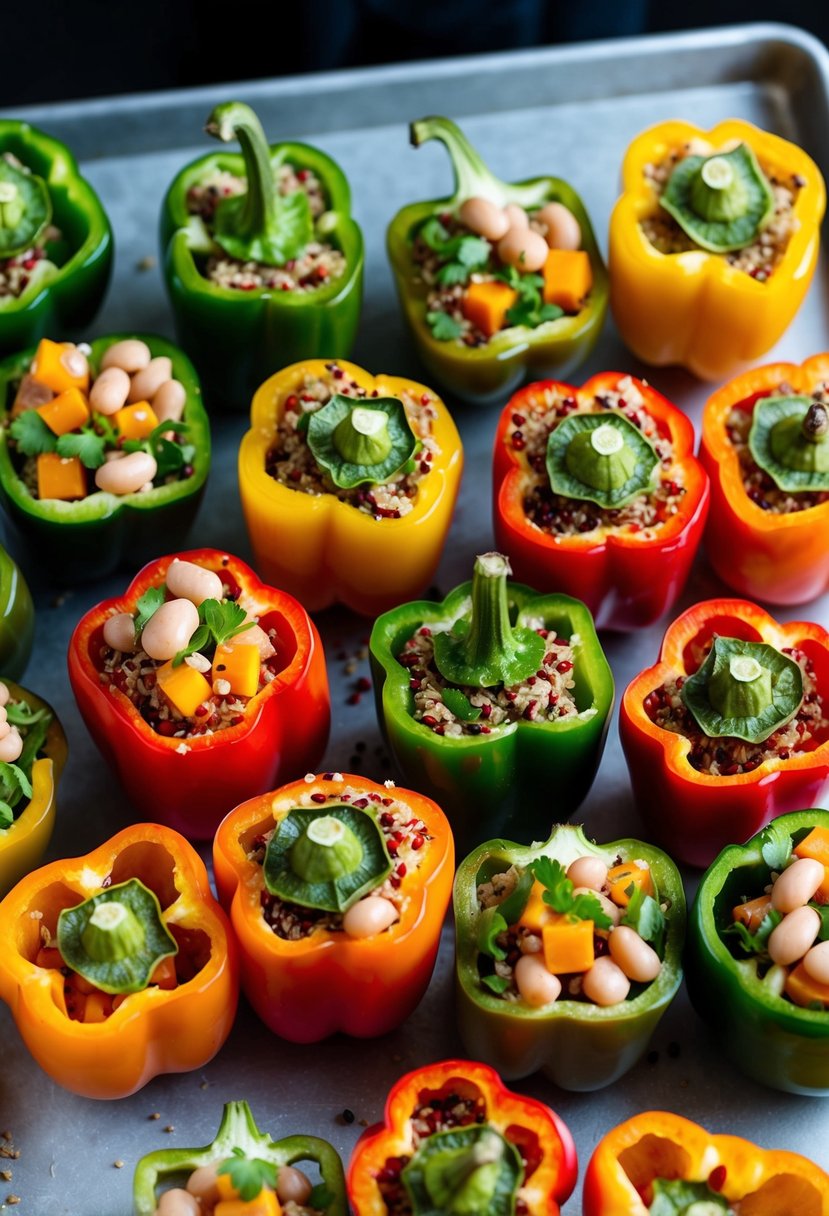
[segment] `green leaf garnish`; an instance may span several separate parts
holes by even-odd
[[[414,1216],[511,1216],[515,1211],[516,1194],[524,1175],[524,1169],[518,1149],[488,1123],[436,1132],[424,1138],[401,1174]]]
[[[547,441],[546,468],[551,488],[554,493],[579,500],[591,501],[606,509],[617,509],[652,489],[660,459],[653,445],[620,410],[604,410],[600,413],[575,413],[561,421],[550,434]]]
[[[681,699],[704,734],[710,737],[735,737],[755,744],[763,742],[795,716],[800,708],[803,695],[802,671],[796,662],[769,644],[715,636],[711,650],[698,670],[686,679],[680,692]]]
[[[307,443],[317,465],[341,488],[351,488],[363,484],[384,484],[393,478],[415,451],[417,440],[409,422],[403,402],[397,397],[355,398],[336,393],[323,407],[309,414]]]
[[[782,913],[772,908],[766,915],[754,933],[741,921],[735,921],[722,931],[723,936],[729,935],[734,936],[738,939],[738,943],[747,954],[763,955],[767,953],[767,942],[771,933],[783,919]]]
[[[546,888],[543,897],[544,902],[556,912],[567,915],[571,920],[592,920],[598,929],[609,929],[612,923],[594,894],[586,893],[574,894],[574,884],[568,879],[564,868],[558,860],[543,856],[531,863],[530,868],[535,878]]]
[[[792,853],[792,841],[789,832],[780,824],[776,821],[771,821],[760,835],[761,854],[764,860],[771,870],[781,872],[787,865]]]
[[[32,788],[29,778],[23,768],[17,764],[2,762],[0,766],[0,802],[3,806],[2,818],[7,821],[0,823],[1,827],[8,827],[14,819],[13,811],[22,798],[30,799],[32,795]]]
[[[12,164],[4,157],[0,157],[0,258],[6,259],[25,251],[36,243],[51,219],[52,211],[51,197],[46,182],[35,174]]]
[[[140,634],[154,614],[166,600],[166,583],[158,587],[151,587],[139,597],[136,604],[135,627],[136,637]]]
[[[518,293],[518,299],[506,313],[509,325],[535,327],[547,321],[554,320],[563,315],[563,309],[556,305],[543,303],[544,278],[540,275],[529,273],[520,273],[514,266],[500,268],[495,277],[502,280]]]
[[[218,646],[226,643],[239,634],[252,627],[254,622],[247,619],[247,613],[233,600],[220,601],[213,599],[206,599],[199,607],[200,624],[192,636],[187,647],[177,653],[173,660],[173,667],[179,666],[185,658],[197,652],[212,651]]]
[[[22,699],[18,701],[9,701],[6,706],[7,720],[10,724],[26,730],[45,717],[49,716],[49,711],[44,707],[35,709]]]
[[[438,341],[451,341],[460,337],[463,328],[461,323],[448,313],[441,311],[429,311],[426,315],[426,319],[434,339]]]
[[[461,236],[450,242],[445,248],[445,255],[451,259],[442,266],[436,276],[439,283],[444,286],[466,283],[471,272],[484,268],[489,260],[491,249],[489,242],[482,238],[471,236]]]
[[[13,808],[7,803],[0,800],[0,829],[6,829],[13,823],[14,819]]]
[[[479,952],[495,960],[502,961],[506,958],[507,952],[497,941],[498,936],[507,931],[508,924],[497,905],[483,910],[479,917],[477,929],[477,947]]]
[[[824,941],[829,940],[829,905],[810,902],[809,906],[814,908],[818,913],[820,918],[821,924],[817,939],[819,941]]]
[[[57,438],[54,433],[36,410],[26,410],[11,422],[9,429],[10,435],[17,445],[19,451],[25,456],[34,456],[55,451],[57,443]]]
[[[507,978],[493,974],[489,974],[481,978],[481,983],[496,995],[501,995],[511,987],[511,981]]]
[[[808,396],[778,396],[759,399],[753,409],[748,446],[755,463],[770,476],[779,489],[792,493],[828,490],[829,486],[829,419],[825,405]]]
[[[459,690],[447,687],[442,692],[442,698],[445,705],[455,717],[461,721],[470,722],[477,720],[481,715],[481,707],[472,705],[468,697]]]
[[[677,163],[660,198],[660,204],[698,246],[715,254],[743,248],[752,243],[774,214],[774,195],[752,149],[744,143],[731,151],[706,157],[688,155]]]
[[[726,1198],[720,1193],[712,1190],[706,1181],[691,1182],[680,1179],[665,1180],[656,1178],[653,1183],[653,1198],[649,1210],[650,1216],[727,1216],[732,1210]]]
[[[58,437],[56,447],[57,454],[63,458],[78,457],[86,468],[96,469],[105,463],[105,455],[106,443],[104,438],[98,434],[92,424],[87,424],[78,431],[66,433]]]
[[[632,882],[626,891],[629,901],[624,913],[620,920],[620,924],[629,926],[635,930],[643,940],[650,943],[662,959],[664,951],[664,941],[666,926],[665,918],[658,901]]]
[[[231,1183],[241,1199],[246,1202],[254,1200],[264,1188],[276,1189],[277,1174],[276,1165],[260,1158],[248,1158],[242,1149],[237,1147],[233,1149],[233,1156],[217,1168],[217,1173],[229,1176]]]

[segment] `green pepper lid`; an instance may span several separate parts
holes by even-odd
[[[177,942],[165,925],[156,895],[139,880],[134,878],[107,888],[82,903],[62,910],[58,919],[57,945],[65,964],[99,989],[110,994],[123,994],[145,990],[156,967],[164,958],[178,954]]]
[[[748,442],[750,452],[757,465],[770,476],[779,489],[790,492],[818,491],[829,490],[829,412],[824,404],[806,396],[762,398],[754,406]]]
[[[413,1216],[477,1216],[485,1212],[490,1216],[513,1216],[517,1192],[523,1176],[523,1166],[517,1149],[490,1125],[478,1125],[436,1133],[423,1140],[400,1175],[411,1200]]]
[[[548,437],[546,461],[548,475],[552,491],[566,497],[594,502],[604,508],[613,509],[624,505],[651,488],[655,471],[659,464],[659,458],[652,444],[622,412],[613,410],[587,414],[573,414],[558,424]]]
[[[339,913],[344,912],[362,896],[382,883],[391,871],[392,864],[383,835],[372,813],[344,805],[333,805],[318,809],[293,808],[281,819],[269,840],[264,861],[264,881],[268,891],[284,900],[304,907]]]
[[[25,251],[34,245],[51,219],[52,211],[51,198],[45,181],[34,174],[17,168],[4,157],[0,156],[0,257],[8,258]]]
[[[661,205],[677,222],[685,233],[701,248],[716,253],[742,249],[753,242],[772,217],[775,205],[773,191],[751,148],[744,143],[730,151],[708,157],[686,156],[678,162],[660,198]]]
[[[307,442],[317,465],[330,476],[335,485],[341,488],[352,488],[361,484],[382,484],[392,479],[406,464],[415,452],[417,441],[409,423],[403,402],[396,398],[355,398],[337,394],[321,408],[308,415]]]
[[[697,672],[685,680],[681,690],[682,701],[702,731],[711,738],[734,737],[753,743],[761,743],[796,715],[803,698],[802,673],[797,663],[770,645],[731,638],[715,637],[710,652]]]

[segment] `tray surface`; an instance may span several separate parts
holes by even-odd
[[[827,55],[819,43],[789,26],[746,26],[714,31],[368,70],[18,111],[72,144],[113,219],[117,245],[116,278],[92,335],[125,329],[173,333],[158,269],[139,269],[142,259],[156,255],[156,216],[163,192],[180,165],[209,146],[197,133],[214,102],[239,96],[256,104],[271,139],[299,137],[318,144],[338,160],[353,183],[354,211],[367,239],[366,300],[354,361],[370,369],[424,379],[400,320],[384,249],[385,225],[403,203],[448,192],[451,178],[442,148],[409,149],[405,122],[429,112],[456,116],[496,173],[509,180],[552,171],[568,179],[583,196],[603,247],[623,150],[639,130],[666,117],[685,117],[705,128],[727,117],[742,117],[797,141],[829,172]],[[0,1079],[0,1129],[8,1128],[21,1155],[11,1162],[13,1181],[0,1183],[0,1211],[12,1194],[21,1198],[17,1212],[61,1216],[130,1216],[133,1164],[149,1150],[207,1143],[213,1138],[225,1099],[248,1098],[260,1126],[276,1137],[309,1131],[330,1139],[346,1159],[362,1126],[379,1118],[388,1087],[407,1069],[461,1052],[452,1019],[452,934],[447,925],[434,981],[419,1009],[399,1031],[375,1043],[334,1041],[303,1048],[281,1042],[264,1028],[243,1002],[229,1044],[203,1072],[157,1079],[132,1098],[107,1106],[60,1090],[31,1060],[5,1007],[0,1012],[5,1044]],[[579,1148],[581,1175],[601,1134],[641,1109],[673,1109],[719,1132],[742,1134],[760,1144],[802,1151],[829,1170],[829,1103],[769,1091],[742,1078],[714,1049],[682,990],[654,1036],[655,1061],[643,1060],[620,1084],[591,1095],[565,1094],[537,1076],[515,1086],[550,1103],[570,1125]],[[60,594],[36,586],[36,648],[24,682],[52,702],[67,728],[71,757],[60,789],[58,825],[48,858],[82,853],[131,821],[127,798],[100,759],[74,707],[65,671],[65,649],[74,623],[93,603],[124,588],[124,575]],[[320,618],[332,684],[334,724],[324,767],[348,772],[357,741],[367,743],[361,773],[380,779],[393,775],[383,753],[369,693],[355,706],[345,704],[357,677],[368,673],[364,649],[370,624],[331,611]],[[436,582],[443,592],[468,577],[472,555],[492,547],[489,504],[491,443],[498,411],[455,408],[466,451],[466,470],[457,513]],[[215,466],[192,540],[250,557],[236,489],[235,452],[246,423],[242,415],[214,419]],[[578,817],[599,841],[641,833],[614,720],[599,776]],[[629,356],[610,324],[580,378],[610,367],[647,376],[698,423],[707,388],[680,370],[646,369]],[[827,347],[829,304],[823,265],[795,322],[769,357],[798,361]],[[633,675],[654,661],[665,623],[633,636],[604,638],[619,694]],[[679,608],[725,590],[700,558]],[[783,619],[806,617],[829,627],[829,596],[803,609],[776,612]],[[37,554],[21,555],[25,572],[36,585]],[[562,1211],[568,1216],[580,1212],[580,1186]],[[346,1107],[357,1117],[350,1126],[341,1117]],[[347,674],[341,652],[357,663]],[[689,895],[697,880],[687,872]]]

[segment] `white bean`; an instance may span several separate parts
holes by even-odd
[[[17,727],[11,726],[6,734],[0,740],[0,761],[8,763],[14,763],[20,756],[23,749],[23,741],[21,736]]]
[[[12,728],[10,723],[5,719],[0,723],[0,740],[4,740],[10,732]]]
[[[818,943],[811,947],[804,957],[804,967],[810,977],[818,983],[829,986],[829,940]]]
[[[142,451],[136,451],[124,456],[120,459],[106,462],[97,469],[95,475],[96,486],[102,491],[121,496],[137,492],[148,482],[152,482],[157,472],[156,460],[149,453]]]
[[[466,200],[460,208],[459,215],[462,222],[475,233],[492,241],[498,241],[505,235],[509,227],[509,220],[503,208],[482,197],[473,197]]]
[[[7,723],[8,718],[8,714],[5,706],[0,706],[0,724]]]
[[[161,661],[172,659],[178,652],[186,647],[199,624],[199,615],[197,609],[190,600],[180,598],[165,602],[155,612],[143,630],[141,637],[141,646],[151,658]]]
[[[581,247],[581,228],[574,214],[563,204],[556,202],[552,202],[545,205],[537,214],[536,218],[545,224],[547,230],[545,236],[547,244],[550,248],[575,251]]]
[[[132,378],[127,401],[131,403],[142,401],[151,401],[162,385],[172,378],[172,360],[166,356],[159,356],[152,359],[146,367],[136,373]]]
[[[149,347],[143,341],[136,339],[125,339],[109,347],[105,352],[101,361],[102,371],[111,367],[118,367],[128,374],[136,373],[149,365],[152,356]]]
[[[608,1006],[617,1004],[626,999],[630,989],[630,982],[620,967],[608,956],[600,956],[585,974],[582,983],[582,990],[589,999],[600,1006]]]
[[[205,1206],[211,1207],[219,1201],[220,1195],[218,1184],[218,1168],[222,1161],[216,1161],[200,1167],[193,1171],[187,1181],[186,1188],[192,1195],[201,1200]]]
[[[820,929],[821,921],[818,912],[813,908],[806,906],[799,906],[787,914],[772,932],[769,937],[767,946],[769,955],[774,963],[786,966],[799,960],[805,955],[814,942]]]
[[[291,1201],[300,1206],[306,1206],[312,1191],[312,1185],[306,1174],[292,1166],[280,1166],[277,1177],[276,1194],[281,1204],[286,1204]]]
[[[555,1002],[561,993],[561,982],[558,977],[550,972],[538,954],[524,954],[517,962],[514,969],[515,982],[521,997],[528,1004],[534,1007],[541,1007]]]
[[[509,228],[514,229],[525,229],[529,227],[529,217],[525,209],[516,203],[509,203],[504,207],[504,212],[508,220]]]
[[[610,933],[609,948],[611,957],[629,979],[641,983],[650,983],[660,974],[662,964],[656,951],[631,927],[619,925]]]
[[[0,705],[5,706],[8,702],[10,698],[10,692],[7,685],[0,681]]]
[[[497,251],[501,261],[522,271],[535,272],[543,267],[548,253],[547,243],[538,233],[527,228],[519,228],[511,227],[505,236],[498,242]]]
[[[106,621],[103,628],[103,637],[106,644],[114,650],[127,653],[134,653],[139,647],[135,633],[135,623],[132,615],[124,612],[109,617]]]
[[[152,399],[153,409],[159,422],[177,422],[181,420],[186,402],[186,390],[183,384],[177,380],[173,379],[163,382],[156,392]]]
[[[368,896],[353,905],[345,913],[343,919],[343,929],[350,936],[357,938],[366,938],[384,931],[398,919],[398,911],[394,904],[380,896]]]
[[[157,1216],[202,1216],[202,1207],[194,1195],[181,1188],[174,1188],[161,1193],[157,1209]]]
[[[607,878],[608,867],[601,858],[593,856],[584,856],[578,858],[569,865],[566,874],[568,879],[576,886],[586,887],[600,892]]]
[[[168,590],[175,596],[189,600],[198,607],[205,599],[223,600],[223,584],[219,575],[197,564],[184,560],[174,559],[168,568],[166,579]]]
[[[820,886],[824,878],[824,866],[814,858],[800,858],[783,871],[773,885],[771,899],[773,908],[785,914],[808,903]]]
[[[125,405],[130,388],[130,379],[126,372],[120,367],[112,366],[102,371],[92,386],[89,399],[94,410],[105,415],[111,415],[115,413]]]
[[[597,899],[603,911],[610,919],[613,925],[617,925],[621,918],[623,910],[612,902],[607,896],[591,887],[583,886],[573,888],[573,895],[588,894]]]

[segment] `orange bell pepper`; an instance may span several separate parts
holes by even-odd
[[[821,220],[825,209],[825,186],[817,165],[798,146],[741,120],[728,120],[707,131],[682,121],[668,121],[645,130],[629,145],[622,167],[622,193],[611,215],[609,235],[609,263],[613,317],[627,346],[645,362],[658,365],[680,364],[704,379],[722,379],[769,350],[785,331],[801,304],[817,264]],[[750,146],[766,175],[804,178],[793,207],[796,225],[780,261],[764,283],[728,263],[727,256],[699,249],[669,254],[660,253],[642,232],[641,222],[658,210],[656,194],[644,176],[645,165],[655,164],[692,139],[707,139],[716,149],[732,139]]]
[[[199,1069],[215,1055],[228,1036],[234,1020],[238,996],[238,954],[225,916],[211,895],[206,869],[195,850],[175,831],[156,824],[140,824],[123,830],[86,856],[52,862],[24,878],[0,904],[0,932],[5,948],[0,956],[0,996],[8,1004],[24,1042],[43,1069],[59,1084],[85,1097],[118,1098],[134,1093],[158,1074]],[[164,923],[178,943],[179,983],[172,990],[153,985],[127,995],[102,1022],[74,1020],[67,1011],[65,978],[61,968],[37,966],[36,959],[46,940],[55,941],[59,912],[83,902],[104,888],[136,877],[158,897]]]
[[[448,822],[439,807],[428,798],[405,789],[379,785],[361,776],[329,773],[322,777],[297,781],[241,804],[223,820],[214,842],[214,869],[219,897],[229,914],[242,954],[242,987],[251,1005],[272,1031],[294,1042],[315,1042],[339,1031],[364,1039],[384,1034],[399,1025],[421,1000],[431,977],[454,875],[454,846]],[[366,938],[351,937],[341,929],[317,928],[298,940],[287,940],[274,933],[264,918],[262,900],[264,885],[262,865],[249,857],[253,841],[272,831],[292,808],[314,808],[330,797],[339,800],[342,791],[351,791],[352,805],[367,800],[381,817],[392,799],[401,801],[424,826],[417,868],[395,865],[391,880],[404,898],[399,919],[385,931]]]
[[[820,384],[829,383],[829,352],[809,359],[801,365],[780,362],[751,370],[730,381],[711,396],[704,407],[700,456],[711,482],[711,510],[704,542],[711,564],[723,581],[742,594],[779,604],[799,604],[813,599],[829,588],[829,548],[825,539],[829,518],[829,502],[786,514],[763,509],[749,497],[743,483],[738,453],[728,438],[727,420],[732,408],[739,405],[751,412],[757,399],[777,394],[781,384],[791,385],[791,394],[810,396]]]
[[[781,1150],[765,1150],[748,1141],[732,1135],[715,1135],[678,1114],[661,1111],[648,1111],[635,1115],[606,1134],[595,1149],[585,1173],[582,1210],[584,1216],[648,1216],[653,1195],[653,1184],[656,1179],[702,1183],[748,1216],[829,1216],[829,1174],[801,1155]]]
[[[268,379],[255,393],[251,413],[251,428],[242,440],[239,455],[239,481],[242,504],[257,568],[264,579],[294,594],[307,610],[314,612],[339,602],[364,615],[375,616],[400,603],[415,598],[429,585],[441,555],[459,487],[463,461],[461,439],[445,405],[431,390],[412,381],[384,375],[373,376],[357,366],[338,359],[336,366],[370,393],[376,389],[379,396],[398,396],[406,391],[428,399],[437,411],[432,433],[441,453],[434,458],[428,475],[420,482],[413,510],[399,519],[377,519],[330,494],[311,495],[288,488],[266,473],[266,458],[288,398],[300,391],[305,376],[330,376],[329,363],[321,359],[291,365]]]

